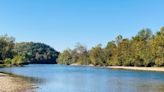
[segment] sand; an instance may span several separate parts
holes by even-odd
[[[117,69],[121,69],[132,70],[136,70],[149,71],[153,71],[164,72],[164,67],[133,67],[119,66],[109,66],[106,68]]]
[[[114,69],[120,69],[129,70],[133,70],[146,71],[153,71],[160,72],[164,72],[164,67],[134,67],[120,66],[103,66],[105,67],[91,65],[82,65],[75,63],[70,65],[73,66],[82,66],[95,67],[107,68]]]
[[[11,76],[7,74],[0,73],[0,92],[35,92],[33,91],[32,90],[32,84],[31,83],[27,81],[23,78],[12,76]]]

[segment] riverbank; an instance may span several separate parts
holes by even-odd
[[[134,70],[147,71],[151,71],[164,72],[164,67],[133,67],[119,66],[109,66],[106,68],[115,69],[121,69],[130,70]]]
[[[160,72],[164,72],[164,67],[135,67],[121,66],[105,66],[105,67],[90,65],[83,65],[75,64],[71,64],[71,66],[82,66],[95,67],[107,68],[112,69],[117,69],[128,70],[132,70],[145,71],[153,71]]]
[[[0,92],[35,92],[31,90],[33,89],[32,88],[33,84],[27,81],[23,78],[15,76],[12,76],[8,74],[0,73]]]

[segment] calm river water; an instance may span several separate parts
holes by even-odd
[[[38,87],[37,92],[164,92],[164,72],[152,72],[140,71],[120,70],[116,70],[101,68],[88,67],[84,67],[57,65],[28,65],[24,67],[3,68],[0,69],[1,72],[6,72],[33,78],[37,79],[38,84],[39,88]]]

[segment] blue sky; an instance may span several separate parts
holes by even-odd
[[[17,42],[27,41],[42,42],[47,44],[55,48],[56,50],[61,51],[67,48],[73,48],[76,43],[79,42],[86,45],[89,48],[96,45],[100,43],[104,46],[106,45],[108,41],[114,40],[117,35],[122,34],[124,37],[129,38],[137,34],[138,31],[143,28],[151,28],[155,32],[159,30],[161,26],[164,26],[164,0],[0,0],[0,34],[7,34],[11,35],[15,37]]]

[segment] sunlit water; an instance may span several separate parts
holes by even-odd
[[[38,87],[37,92],[164,92],[164,73],[160,72],[150,72],[138,71],[118,70],[106,69],[102,68],[84,67],[69,66],[57,65],[28,65],[24,67],[5,68],[1,68],[0,71],[3,72],[13,73],[19,75],[27,76],[28,77],[32,77],[39,80],[38,81],[39,85],[38,83],[39,89]],[[40,80],[42,80],[42,82],[39,81]]]

